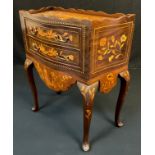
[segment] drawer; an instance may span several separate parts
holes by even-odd
[[[73,50],[68,49],[60,47],[55,45],[47,44],[31,37],[27,37],[28,45],[28,51],[33,53],[34,54],[38,55],[44,59],[47,59],[51,61],[52,62],[54,62],[66,65],[67,64],[69,64],[74,67],[78,67],[79,65],[79,51]]]
[[[26,18],[25,21],[27,35],[36,37],[39,39],[46,41],[47,43],[58,44],[59,46],[66,47],[70,47],[80,49],[80,44],[81,46],[80,40],[81,34],[81,30],[79,27],[69,26],[61,24],[57,24],[51,23],[52,24],[45,23],[41,23],[38,21],[36,21]]]

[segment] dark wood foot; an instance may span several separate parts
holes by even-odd
[[[24,68],[27,74],[27,75],[31,89],[33,94],[34,100],[34,106],[32,108],[33,111],[36,112],[39,110],[38,98],[37,91],[34,80],[33,73],[33,62],[29,59],[27,58],[25,61]]]
[[[125,71],[123,72],[122,72],[118,75],[120,75],[121,82],[120,91],[117,102],[115,113],[115,123],[116,127],[122,127],[124,125],[122,121],[120,119],[120,115],[121,111],[124,101],[128,88],[130,79],[130,76],[129,71]]]
[[[96,91],[98,88],[98,82],[94,83],[95,84],[89,85],[89,86],[79,82],[77,82],[77,86],[78,86],[83,97],[84,102],[83,105],[83,117],[84,121],[83,121],[84,123],[83,128],[84,126],[83,131],[84,129],[83,136],[83,140],[82,149],[85,151],[89,151],[90,147],[89,140],[89,131],[92,114],[92,111],[94,99]]]
[[[55,92],[59,95],[63,92],[60,91]]]

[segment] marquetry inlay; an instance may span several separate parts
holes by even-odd
[[[39,74],[41,78],[48,87],[53,90],[58,91],[64,91],[68,90],[70,86],[76,82],[76,80],[71,76],[59,71],[57,71],[51,68],[47,67],[47,66],[36,61],[32,62],[34,63],[35,67]]]
[[[127,36],[124,34],[123,34],[118,38],[117,39],[114,35],[107,37],[109,38],[105,37],[104,37],[100,39],[99,44],[100,47],[97,52],[98,54],[98,61],[108,61],[109,63],[116,60],[117,59],[124,56],[123,55],[122,50],[125,45],[127,40]]]
[[[39,109],[37,88],[35,85],[35,79],[33,76],[33,65],[40,77],[47,87],[57,92],[61,97],[60,93],[63,91],[67,91],[73,84],[77,84],[83,99],[83,138],[82,147],[84,151],[88,151],[90,149],[89,134],[90,124],[93,112],[94,100],[97,90],[103,93],[107,93],[111,91],[117,83],[117,77],[119,77],[121,82],[120,87],[120,92],[118,96],[115,113],[115,126],[120,127],[124,125],[120,119],[120,113],[126,93],[127,92],[130,79],[130,75],[128,69],[134,26],[134,22],[135,14],[129,14],[119,13],[109,14],[102,11],[84,10],[71,8],[67,9],[60,7],[55,7],[51,6],[49,7],[44,7],[37,10],[31,10],[27,11],[23,10],[19,10],[26,52],[25,70],[26,70],[34,98],[34,102],[33,111],[38,111]],[[72,101],[74,105],[74,99]]]
[[[50,29],[44,29],[39,27],[33,26],[32,25],[29,29],[29,30],[33,36],[34,35],[35,35],[42,38],[53,40],[65,43],[70,41],[71,43],[73,40],[73,35],[68,33],[69,32],[64,32],[61,34],[54,30]]]
[[[100,80],[100,92],[105,93],[106,93],[110,92],[115,85],[116,85],[117,81],[117,76],[119,75],[112,73],[108,73],[104,75],[103,76]]]
[[[66,52],[62,49],[60,49],[53,47],[48,46],[40,42],[38,42],[32,39],[29,40],[31,40],[30,44],[32,45],[30,45],[34,51],[39,52],[49,57],[53,58],[62,59],[60,60],[71,61],[71,62],[78,61],[74,59],[78,59],[74,57],[76,57],[76,53],[72,54],[69,54],[69,51],[68,53]]]

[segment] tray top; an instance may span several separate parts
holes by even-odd
[[[32,16],[38,17],[42,17],[49,18],[54,17],[58,18],[62,20],[70,19],[85,20],[93,22],[94,21],[99,21],[108,20],[113,21],[124,20],[122,21],[127,22],[133,19],[135,15],[133,14],[129,14],[119,13],[109,14],[102,11],[86,10],[70,8],[66,9],[61,7],[56,7],[50,6],[52,7],[44,7],[37,10],[30,10],[27,12],[34,15]]]
[[[49,16],[47,17],[51,16],[55,16],[60,18],[61,19],[70,19],[72,18],[86,20],[92,20],[90,21],[97,20],[101,20],[105,17],[97,15],[86,14],[71,12],[65,11],[54,10],[50,11],[47,11],[36,14],[38,15]],[[107,18],[111,18],[113,17],[109,17]]]

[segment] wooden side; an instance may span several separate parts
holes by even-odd
[[[101,25],[103,26],[97,26],[93,29],[92,34],[91,50],[90,55],[91,59],[90,68],[90,78],[93,78],[97,76],[113,70],[118,70],[123,67],[128,66],[130,55],[131,50],[133,33],[134,29],[134,21],[130,21],[122,24],[115,24],[107,26]]]

